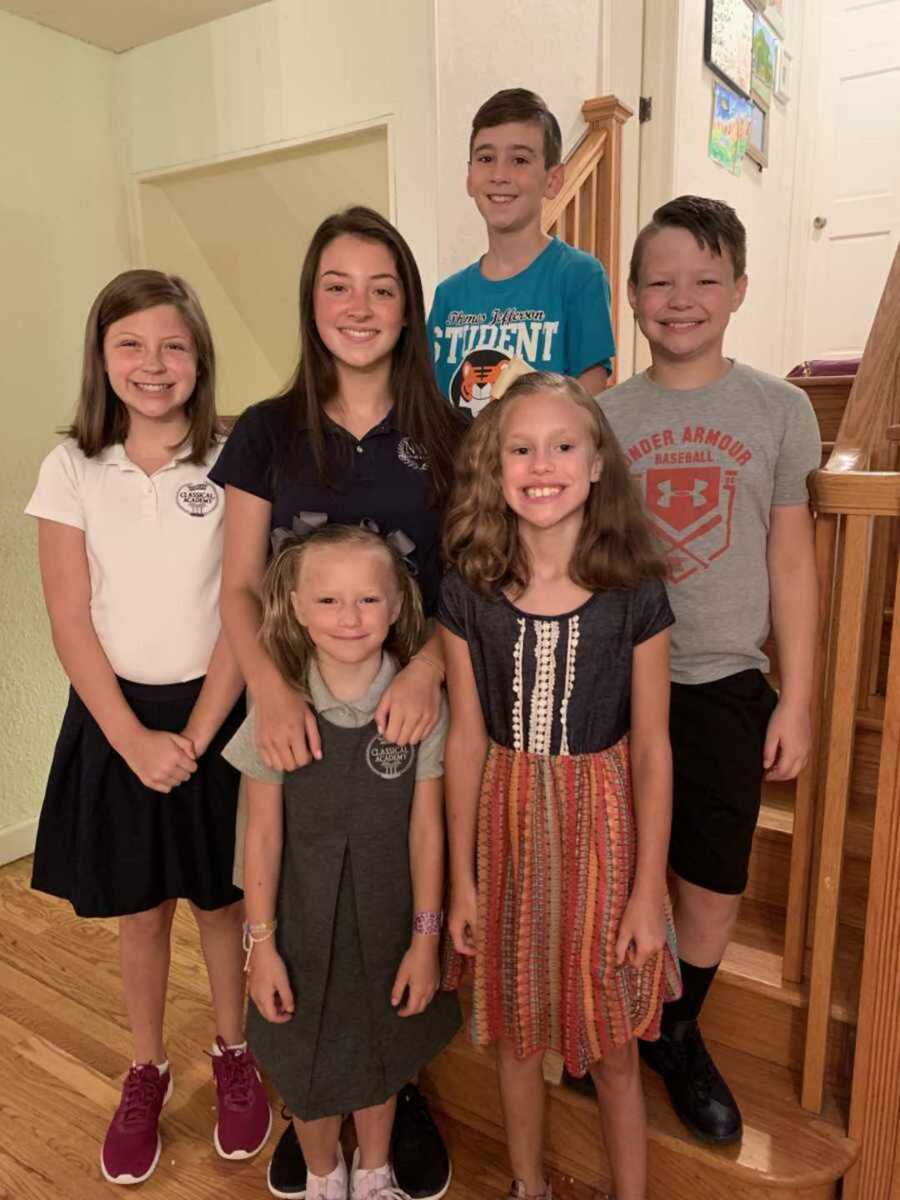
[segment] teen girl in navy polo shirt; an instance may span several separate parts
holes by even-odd
[[[209,477],[226,488],[225,542],[221,606],[223,622],[255,706],[258,749],[267,766],[290,772],[322,754],[314,712],[284,680],[258,640],[261,615],[259,589],[269,553],[271,530],[318,522],[373,523],[383,535],[396,534],[421,587],[426,617],[435,612],[439,579],[439,523],[451,482],[453,456],[464,426],[437,389],[426,336],[422,284],[411,251],[396,229],[372,209],[355,207],[326,219],[314,234],[299,279],[301,361],[283,394],[250,407],[240,418]],[[398,744],[419,743],[436,724],[444,671],[439,639],[435,635],[387,689],[374,717],[385,739]],[[417,1090],[410,1085],[400,1094],[391,1150],[399,1187],[418,1200],[442,1195],[449,1184],[449,1161]],[[269,1167],[269,1189],[278,1196],[299,1197],[306,1192],[306,1169],[290,1123]]]

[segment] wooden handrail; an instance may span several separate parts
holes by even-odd
[[[621,157],[622,153],[622,126],[634,113],[614,95],[587,100],[582,107],[582,114],[588,127],[584,135],[566,159],[564,184],[559,194],[544,205],[541,229],[595,256],[606,268],[611,291],[611,311],[613,330],[618,330],[619,301]]]
[[[900,353],[898,349],[898,331],[900,327],[900,247],[898,247],[866,344],[864,353],[845,409],[832,454],[826,466],[827,471],[891,469],[897,465],[896,448],[886,441],[885,430],[900,421]]]

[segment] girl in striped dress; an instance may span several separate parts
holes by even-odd
[[[597,405],[576,381],[534,371],[519,378],[478,416],[463,445],[445,531],[445,551],[451,569],[442,583],[440,613],[452,717],[445,758],[452,883],[449,927],[458,957],[448,970],[448,985],[466,957],[475,958],[471,1034],[477,1045],[496,1043],[501,1097],[514,1176],[510,1198],[550,1197],[542,1162],[543,1085],[542,1050],[558,1051],[572,1075],[594,1077],[617,1200],[646,1198],[646,1125],[635,1038],[658,1038],[661,1006],[681,990],[665,879],[671,799],[671,760],[668,739],[668,627],[673,621],[662,578],[665,570],[629,479],[621,451]]]

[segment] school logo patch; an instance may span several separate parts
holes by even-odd
[[[692,467],[649,468],[646,473],[646,503],[655,528],[669,548],[673,583],[706,568],[730,547],[737,472],[731,469]]]
[[[479,349],[468,354],[453,377],[450,387],[450,397],[453,404],[458,407],[469,410],[474,418],[493,398],[493,387],[510,362],[509,356],[499,351],[490,349]]]
[[[414,749],[410,746],[401,746],[388,742],[378,734],[372,737],[366,749],[366,761],[371,771],[382,779],[391,780],[397,778],[408,770],[414,760]]]
[[[219,501],[218,492],[215,486],[207,481],[192,483],[187,483],[181,486],[176,494],[176,502],[183,511],[194,517],[203,517],[215,510]]]
[[[425,471],[430,468],[424,450],[414,441],[408,437],[404,437],[400,442],[397,449],[398,457],[405,466],[416,470]]]

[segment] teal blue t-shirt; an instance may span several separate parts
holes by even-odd
[[[615,350],[610,311],[610,291],[605,269],[596,258],[554,237],[526,269],[507,279],[495,281],[484,278],[477,262],[441,282],[436,291],[427,327],[433,350],[439,387],[455,406],[470,410],[473,416],[490,401],[492,385],[509,359],[518,356],[536,369],[576,376],[599,364],[609,371]]]

